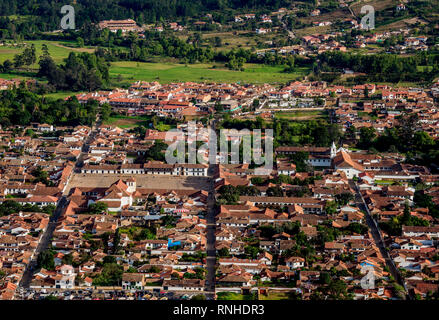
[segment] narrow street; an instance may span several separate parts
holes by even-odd
[[[401,275],[393,260],[390,256],[387,250],[378,225],[371,215],[368,207],[365,202],[363,197],[358,187],[354,181],[350,180],[349,182],[352,189],[355,190],[355,202],[360,209],[365,213],[366,221],[367,225],[368,225],[376,245],[379,249],[382,255],[385,260],[390,272],[398,284],[399,284],[405,288],[407,294],[407,289],[404,280]],[[412,297],[407,296],[409,300]]]
[[[19,287],[28,288],[32,279],[33,273],[37,266],[37,259],[39,254],[48,248],[51,238],[56,226],[57,221],[63,209],[67,203],[67,199],[63,195],[58,203],[54,213],[50,219],[50,221],[39,243],[31,261],[30,262],[27,267],[20,282]]]
[[[208,173],[211,178],[211,187],[209,191],[208,200],[208,211],[206,219],[207,221],[207,243],[206,248],[207,252],[206,263],[207,274],[206,279],[206,289],[205,293],[207,298],[213,300],[215,296],[215,267],[216,263],[215,236],[216,225],[215,214],[215,197],[214,182],[215,164],[209,164],[209,171]],[[215,131],[215,119],[211,123],[211,128]]]

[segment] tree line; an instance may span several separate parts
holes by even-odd
[[[7,127],[13,125],[28,125],[33,122],[63,125],[90,125],[94,122],[99,106],[99,102],[91,100],[84,104],[79,103],[76,97],[72,97],[66,100],[58,99],[50,99],[32,92],[23,83],[9,90],[0,91],[0,124]]]
[[[422,52],[411,56],[402,56],[394,54],[381,54],[365,55],[334,51],[326,52],[319,55],[313,67],[315,73],[318,74],[322,72],[339,72],[345,69],[350,69],[355,72],[367,74],[364,80],[375,82],[424,81],[431,81],[439,72],[439,54]],[[418,66],[432,66],[431,71],[420,71]]]
[[[154,23],[168,19],[181,19],[187,17],[201,17],[208,13],[214,12],[219,17],[223,11],[233,11],[246,12],[257,9],[270,11],[289,6],[293,0],[177,0],[110,0],[106,1],[78,0],[74,3],[76,25],[80,27],[86,24],[94,23],[104,20],[134,18],[139,24]],[[59,10],[66,3],[44,0],[40,1],[12,0],[14,1],[0,0],[0,11],[4,17],[0,22],[0,31],[7,32],[7,36],[13,36],[18,34],[31,35],[38,31],[45,32],[59,29],[62,15]],[[5,17],[14,15],[26,16],[26,19],[14,19]]]

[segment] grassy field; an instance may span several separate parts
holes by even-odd
[[[271,292],[267,295],[261,294],[258,296],[258,300],[289,300],[290,298],[290,294],[287,292]]]
[[[62,92],[58,92],[45,94],[46,97],[56,99],[64,99],[64,98],[72,96],[78,94],[78,92],[68,91],[64,91]]]
[[[390,185],[394,183],[394,181],[390,180],[375,180],[375,183],[379,185]]]
[[[113,86],[126,86],[137,80],[152,81],[156,80],[165,83],[185,81],[191,81],[200,82],[204,81],[211,82],[229,82],[264,83],[281,84],[298,79],[308,74],[309,70],[305,68],[300,68],[296,73],[283,73],[283,66],[269,66],[254,64],[245,64],[245,71],[236,71],[230,70],[219,64],[199,64],[185,65],[173,62],[146,63],[129,61],[112,62],[110,69],[110,74]],[[44,43],[48,46],[50,54],[56,63],[61,63],[72,51],[79,52],[93,52],[94,48],[76,48],[76,42],[47,41],[38,40],[36,41],[25,41],[28,45],[33,44],[36,46],[36,54],[38,58],[42,52],[42,44]],[[12,61],[15,55],[20,53],[24,50],[25,46],[8,46],[0,46],[0,64],[8,59]],[[29,67],[35,72],[25,72],[5,74],[0,74],[0,77],[8,79],[15,78],[27,78],[34,77],[36,70],[40,66],[36,63]],[[119,74],[122,80],[120,81]]]
[[[217,300],[253,300],[253,296],[251,295],[244,295],[232,292],[221,292],[217,293]]]
[[[198,82],[202,81],[211,82],[233,82],[256,83],[285,83],[300,78],[307,74],[308,69],[300,69],[295,73],[283,73],[283,67],[277,66],[276,67],[253,64],[246,64],[243,71],[233,71],[220,66],[212,68],[213,64],[200,64],[186,65],[174,63],[152,63],[130,62],[125,61],[123,62],[113,62],[110,71],[110,76],[115,77],[121,75],[123,79],[122,83],[131,83],[136,80],[153,81],[159,81],[163,83],[186,81],[193,81]]]
[[[46,44],[48,46],[49,52],[52,57],[56,63],[61,63],[63,59],[67,57],[71,51],[80,52],[92,52],[95,50],[92,48],[76,48],[76,42],[58,41],[54,41],[36,40],[34,41],[25,41],[23,42],[29,45],[34,44],[36,48],[36,53],[37,59],[42,53],[42,44]],[[8,59],[13,61],[13,56],[20,53],[25,49],[24,45],[22,46],[0,46],[0,63]],[[39,68],[37,63],[29,67],[33,68]]]
[[[357,114],[360,117],[369,118],[367,119],[373,120],[377,120],[378,117],[371,114],[367,112],[358,111]]]
[[[144,124],[142,125],[146,125],[150,122],[148,117],[134,116],[130,116],[116,115],[118,116],[114,116],[108,117],[110,118],[102,123],[105,125],[109,125],[116,126],[120,128],[132,128]]]
[[[307,120],[327,118],[327,113],[323,110],[299,110],[301,111],[283,112],[276,112],[275,114],[275,118],[279,119],[298,120]]]
[[[157,130],[162,132],[167,131],[168,131],[172,128],[171,125],[165,124],[161,122],[157,124],[156,128]]]

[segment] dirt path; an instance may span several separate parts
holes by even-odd
[[[58,43],[51,43],[55,46],[78,52],[85,52],[92,53],[96,50],[95,49],[87,48],[74,48],[62,45]]]

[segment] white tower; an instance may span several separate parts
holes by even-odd
[[[134,193],[136,190],[136,179],[133,177],[129,178],[126,182],[127,187],[128,185],[127,191],[131,193]]]
[[[331,159],[335,157],[337,152],[336,146],[334,141],[333,141],[330,151],[330,157]]]

